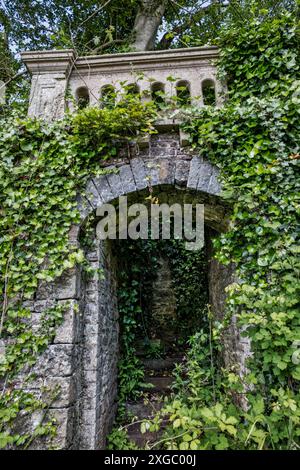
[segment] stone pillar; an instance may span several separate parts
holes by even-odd
[[[112,427],[117,407],[117,366],[119,355],[119,330],[116,285],[116,264],[111,252],[111,245],[108,241],[104,242],[94,239],[94,248],[87,253],[87,257],[94,271],[93,275],[88,276],[82,284],[81,297],[81,308],[83,335],[80,344],[82,351],[81,376],[81,392],[76,401],[80,411],[79,425],[77,429],[79,445],[72,448],[84,450],[101,449],[105,447],[106,437]]]
[[[52,50],[54,51],[26,52],[22,52],[21,57],[32,77],[30,99],[28,112],[29,116],[42,118],[50,121],[63,117],[65,109],[65,97],[70,73],[75,60],[75,54],[73,50]]]
[[[223,321],[226,305],[226,287],[237,281],[233,264],[225,266],[218,262],[213,256],[212,238],[216,235],[216,232],[209,228],[206,239],[207,253],[209,265],[208,275],[209,287],[209,300],[215,320]],[[251,350],[250,339],[241,335],[242,331],[238,324],[236,316],[232,316],[229,326],[224,331],[222,337],[223,351],[222,356],[225,366],[228,370],[233,369],[236,373],[242,377],[246,372],[246,359],[251,355]],[[234,393],[233,396],[235,402],[244,409],[248,406],[243,394]]]

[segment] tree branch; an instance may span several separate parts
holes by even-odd
[[[26,73],[24,70],[23,72],[19,72],[17,73],[11,78],[6,82],[4,83],[0,86],[0,91],[3,87],[4,88],[10,83],[19,77],[25,74]]]
[[[78,28],[84,24],[92,18],[107,6],[108,6],[108,5],[111,1],[112,0],[107,0],[106,3],[96,10],[87,18],[78,25]]]
[[[125,39],[114,39],[112,40],[102,44],[102,45],[98,47],[93,51],[96,53],[103,50],[104,49],[114,44],[123,44],[127,42],[127,40]]]

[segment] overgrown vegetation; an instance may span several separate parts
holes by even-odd
[[[299,29],[297,14],[250,15],[247,27],[229,25],[223,33],[219,43],[221,47],[220,76],[227,79],[229,87],[229,100],[222,109],[192,110],[197,115],[184,126],[191,136],[191,144],[221,168],[225,199],[233,205],[233,212],[230,230],[215,242],[218,260],[223,263],[235,263],[239,282],[228,288],[227,318],[236,315],[246,335],[250,337],[253,354],[248,362],[248,372],[242,383],[236,371],[216,371],[213,351],[218,343],[219,330],[200,333],[193,337],[185,366],[185,381],[177,369],[176,398],[168,403],[163,413],[168,414],[171,424],[164,439],[157,447],[179,449],[299,449],[300,419],[299,379],[300,375],[299,354],[299,234],[297,224],[299,212],[299,106],[300,102]],[[30,379],[30,367],[51,341],[64,313],[56,307],[44,313],[39,332],[23,326],[30,322],[30,311],[21,306],[22,299],[31,299],[40,281],[48,282],[60,276],[64,270],[84,261],[82,252],[71,248],[68,243],[68,233],[72,224],[80,221],[74,195],[83,188],[88,176],[99,172],[102,160],[117,155],[117,141],[136,137],[136,133],[151,129],[153,110],[132,98],[110,110],[88,109],[51,125],[36,120],[10,117],[1,120],[0,164],[1,240],[0,256],[2,301],[1,336],[10,342],[1,359],[0,369],[3,379],[0,416],[0,447],[29,446],[35,436],[55,433],[54,425],[45,415],[33,433],[17,433],[16,422],[37,410],[47,411],[47,405],[32,394],[16,387],[16,376],[26,363]],[[233,404],[232,390],[247,397],[247,411]],[[132,296],[125,301],[130,308],[137,303],[133,285]],[[159,426],[159,419],[154,423],[144,423],[143,430]],[[119,435],[120,447],[123,438]]]
[[[57,278],[65,271],[84,261],[83,251],[69,244],[69,233],[71,226],[80,220],[75,194],[84,190],[88,176],[101,173],[101,162],[116,155],[118,147],[128,140],[136,139],[138,133],[151,132],[154,113],[151,104],[144,105],[134,96],[127,96],[111,110],[92,108],[81,111],[58,122],[51,124],[34,119],[12,117],[1,121],[0,160],[1,249],[0,254],[2,304],[0,328],[2,352],[0,366],[3,387],[1,397],[0,424],[0,446],[21,445],[26,447],[33,437],[29,434],[16,431],[16,424],[37,409],[47,407],[47,403],[37,400],[32,393],[20,390],[15,381],[20,369],[24,374],[24,390],[31,387],[25,382],[30,379],[31,368],[40,353],[44,351],[55,335],[55,330],[62,318],[64,308],[58,304],[41,314],[39,331],[32,329],[30,308],[24,308],[23,301],[32,299],[40,282],[50,282]],[[45,420],[33,431],[38,435],[55,433],[53,427]],[[4,351],[3,338],[7,345]]]
[[[215,241],[216,257],[224,264],[235,262],[239,282],[228,287],[227,318],[235,315],[246,336],[250,338],[253,355],[247,360],[248,372],[242,379],[233,371],[224,371],[220,382],[220,374],[207,375],[209,370],[198,348],[200,338],[195,337],[187,361],[188,381],[179,385],[176,398],[163,410],[172,423],[163,442],[158,444],[170,449],[299,449],[300,421],[300,406],[299,383],[300,375],[299,354],[300,315],[299,302],[299,231],[297,225],[299,210],[299,105],[300,101],[299,24],[292,15],[285,14],[281,18],[265,22],[253,21],[244,28],[239,30],[232,28],[224,32],[221,41],[220,77],[228,77],[229,102],[219,111],[208,106],[184,126],[191,136],[191,142],[206,157],[220,167],[222,175],[223,197],[234,206],[230,230]],[[234,405],[230,396],[232,390],[244,394],[247,400],[246,411]],[[142,429],[150,428],[154,424],[148,421]],[[201,372],[208,382],[201,385]]]
[[[119,279],[118,298],[118,306],[120,317],[121,339],[121,359],[119,363],[119,403],[121,407],[126,400],[136,398],[141,392],[143,375],[143,368],[136,354],[139,348],[145,357],[154,358],[159,358],[165,355],[168,348],[168,353],[176,352],[177,348],[184,348],[189,336],[207,320],[203,314],[207,304],[207,287],[205,254],[201,251],[196,253],[185,250],[184,242],[180,240],[135,240],[122,240],[114,243],[119,262],[118,275]],[[172,282],[176,300],[176,319],[172,325],[169,321],[168,326],[174,333],[173,343],[168,345],[160,340],[156,340],[158,326],[152,316],[153,287],[158,267],[158,261],[161,256],[170,259],[170,267],[172,274]],[[191,303],[190,298],[200,298],[199,303]]]
[[[114,250],[118,259],[118,308],[120,316],[120,340],[121,346],[118,377],[118,412],[115,427],[108,437],[108,448],[117,449],[131,449],[133,444],[127,439],[126,425],[131,419],[127,414],[124,406],[126,402],[138,399],[147,395],[146,385],[143,381],[144,377],[144,367],[140,357],[151,359],[160,359],[170,356],[183,354],[188,347],[190,335],[194,333],[202,327],[208,332],[209,328],[206,310],[208,301],[207,290],[207,263],[204,251],[187,251],[183,240],[122,240],[115,242]],[[162,258],[169,260],[169,266],[172,277],[172,287],[176,301],[176,309],[174,318],[168,318],[165,326],[159,324],[158,319],[153,316],[152,308],[155,294],[153,289],[159,267],[159,263]],[[167,339],[167,330],[172,336],[171,344]],[[198,302],[191,302],[191,299],[198,299]]]

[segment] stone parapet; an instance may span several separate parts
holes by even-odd
[[[215,102],[217,106],[222,104],[225,89],[216,76],[216,60],[218,56],[218,49],[214,46],[207,46],[184,49],[180,49],[77,57],[73,50],[33,51],[21,53],[22,59],[32,76],[32,81],[29,114],[33,116],[43,117],[49,120],[62,118],[67,104],[72,110],[72,100],[67,101],[65,97],[67,88],[75,100],[84,99],[86,104],[93,105],[98,105],[104,97],[108,87],[116,93],[120,92],[125,84],[131,85],[147,99],[153,97],[156,91],[162,91],[168,99],[180,94],[181,89],[186,89],[186,99],[195,105],[200,107],[205,104],[205,94],[207,89],[213,90],[215,94]]]

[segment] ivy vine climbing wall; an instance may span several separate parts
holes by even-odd
[[[50,403],[45,403],[26,390],[26,380],[32,380],[30,368],[54,337],[57,326],[61,323],[64,313],[62,305],[42,312],[38,329],[30,327],[32,312],[23,306],[24,300],[32,298],[40,281],[50,282],[59,277],[65,270],[85,261],[83,252],[69,244],[69,232],[72,225],[79,222],[79,214],[76,197],[77,193],[83,193],[88,176],[101,173],[101,162],[116,155],[118,147],[135,138],[138,133],[152,132],[152,122],[155,114],[151,104],[142,104],[137,98],[128,96],[112,110],[93,108],[86,109],[53,124],[48,124],[40,120],[16,117],[1,120],[0,162],[1,246],[0,254],[2,305],[0,328],[1,338],[1,352],[0,371],[3,387],[0,399],[0,447],[15,446],[28,447],[36,436],[55,434],[55,425],[45,417],[35,429],[33,434],[16,427],[19,421],[37,410],[46,410]],[[21,390],[16,384],[17,375],[21,370],[25,376]],[[56,395],[52,390],[50,402]]]

